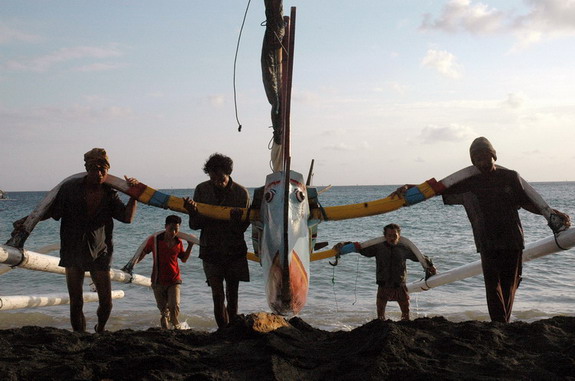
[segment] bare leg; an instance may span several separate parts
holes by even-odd
[[[84,271],[80,269],[68,267],[65,270],[67,286],[70,299],[70,319],[72,327],[75,332],[86,332],[86,324],[85,317],[83,313],[83,291]]]
[[[107,270],[96,270],[90,272],[93,281],[97,291],[99,300],[99,306],[97,310],[98,322],[96,328],[96,332],[103,332],[112,310],[112,302],[111,287],[110,272]]]
[[[401,320],[410,320],[410,303],[407,299],[407,301],[398,301],[398,303],[402,313],[401,318]]]
[[[383,295],[383,289],[382,287],[378,287],[376,302],[377,313],[378,319],[385,320],[385,312],[387,301]]]
[[[238,299],[239,281],[235,280],[231,281],[226,281],[226,289],[227,311],[229,321],[233,321],[237,317],[238,307]]]
[[[225,307],[225,294],[224,290],[223,279],[215,277],[209,278],[209,284],[212,290],[212,295],[214,307],[214,314],[216,322],[219,328],[222,328],[228,325],[229,320],[226,308]]]

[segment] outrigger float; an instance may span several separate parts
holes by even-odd
[[[386,213],[427,200],[462,180],[478,173],[474,166],[465,168],[439,181],[432,178],[411,189],[402,197],[390,196],[377,200],[347,205],[324,207],[319,202],[319,193],[311,184],[313,162],[306,182],[302,174],[291,170],[290,141],[290,117],[292,77],[294,58],[296,10],[293,6],[289,17],[283,17],[282,0],[264,0],[266,8],[266,29],[262,51],[262,70],[266,95],[272,107],[273,145],[271,150],[273,173],[267,176],[265,185],[255,191],[252,207],[242,210],[242,218],[252,221],[254,251],[247,258],[261,263],[268,304],[273,311],[280,314],[298,314],[306,303],[310,281],[310,261],[340,256],[336,249],[314,252],[323,245],[316,243],[318,225],[322,222],[358,218]],[[560,251],[575,247],[575,229],[565,230],[564,222],[525,181],[524,186],[533,203],[537,205],[554,233],[552,237],[528,245],[524,252],[524,262]],[[55,197],[61,184],[73,177],[86,175],[82,172],[65,180],[52,190],[29,216],[24,225],[5,245],[0,245],[0,263],[23,267],[37,260],[36,253],[23,250],[24,243]],[[107,183],[112,187],[146,204],[187,214],[183,199],[160,192],[142,183],[130,188],[124,180],[108,174]],[[410,292],[421,291],[482,273],[478,261],[470,264],[432,276],[421,282],[412,283],[407,287]],[[229,219],[231,208],[202,204],[198,204],[198,212],[208,217],[218,219]],[[133,275],[117,270],[112,270],[118,277],[135,284]]]
[[[59,245],[51,245],[37,250],[37,252],[17,248],[7,245],[0,245],[0,275],[16,268],[53,273],[64,275],[66,270],[62,267],[58,266],[59,258],[45,254],[48,252],[59,249]],[[61,305],[70,303],[68,294],[41,294],[43,295],[20,296],[0,296],[0,310],[4,310]],[[130,283],[142,286],[151,286],[151,278],[136,274],[132,274],[116,269],[111,269],[110,272],[112,281],[124,283]],[[98,296],[96,292],[87,292],[83,294],[84,302],[98,302]],[[124,291],[120,290],[112,290],[112,299],[124,298]],[[85,275],[89,277],[89,271]]]

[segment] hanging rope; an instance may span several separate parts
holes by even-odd
[[[248,0],[248,1],[242,22],[240,30],[238,37],[233,66],[233,87],[234,101],[235,115],[236,121],[238,125],[238,132],[241,132],[242,126],[239,120],[238,113],[237,101],[236,78],[236,72],[237,60],[239,49],[242,34],[245,22],[251,1],[252,0]]]
[[[358,254],[357,259],[356,272],[356,276],[354,288],[354,303],[353,301],[352,305],[355,305],[357,301],[357,287],[359,272],[359,262],[360,258]]]
[[[336,312],[339,312],[338,302],[335,287],[335,266],[333,267],[332,280],[332,287],[334,296],[334,300],[336,305]]]

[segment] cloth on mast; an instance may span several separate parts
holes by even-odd
[[[281,146],[282,135],[281,110],[281,72],[282,42],[285,32],[285,27],[283,17],[283,9],[282,0],[265,0],[266,16],[266,30],[264,35],[261,58],[262,78],[267,98],[271,106],[271,118],[273,130],[272,165],[274,171],[281,170],[282,156],[282,150],[276,146]]]

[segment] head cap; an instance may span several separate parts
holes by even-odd
[[[105,150],[101,148],[94,148],[84,154],[85,167],[87,168],[94,165],[100,166],[106,168],[104,169],[109,169],[110,167],[109,159]]]
[[[487,138],[483,137],[477,137],[472,143],[470,147],[470,157],[471,155],[472,157],[475,152],[483,151],[487,151],[491,153],[495,161],[496,160],[497,160],[496,150],[495,150],[490,142]]]

